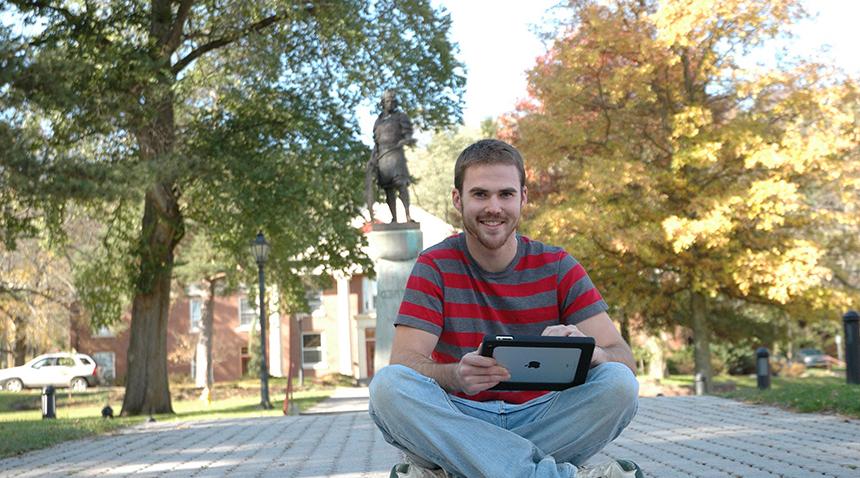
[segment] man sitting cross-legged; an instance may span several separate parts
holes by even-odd
[[[466,148],[456,161],[452,198],[463,219],[465,232],[451,237],[421,253],[410,276],[398,314],[389,365],[377,372],[370,385],[370,414],[388,442],[401,449],[410,463],[395,466],[391,476],[537,477],[642,477],[640,469],[631,461],[619,460],[596,466],[581,465],[619,435],[636,413],[638,388],[631,351],[606,313],[607,306],[581,265],[564,250],[518,235],[517,228],[522,208],[527,199],[523,161],[517,149],[499,140],[482,140]],[[597,344],[585,384],[559,392],[489,391],[491,387],[510,378],[508,371],[477,350],[484,335],[513,335],[592,336]]]

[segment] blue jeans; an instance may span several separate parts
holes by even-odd
[[[630,369],[619,363],[604,363],[591,369],[585,384],[560,392],[552,392],[525,403],[516,405],[500,401],[476,402],[448,394],[432,379],[402,365],[390,365],[379,371],[370,384],[370,415],[381,431],[386,441],[399,448],[415,463],[426,468],[442,468],[451,475],[470,477],[574,477],[576,465],[582,464],[616,438],[632,419],[638,407],[638,383]]]

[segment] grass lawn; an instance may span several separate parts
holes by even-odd
[[[141,423],[149,417],[118,417],[121,408],[123,388],[116,387],[95,389],[85,392],[69,394],[67,390],[61,388],[57,394],[57,420],[41,420],[41,390],[31,390],[19,393],[0,392],[0,458],[6,457],[54,445],[61,442],[98,434],[110,433],[120,428]],[[174,415],[154,415],[157,421],[179,421],[242,417],[283,416],[282,410],[285,386],[285,379],[271,379],[269,387],[273,410],[260,409],[259,381],[251,380],[216,384],[210,405],[198,399],[199,390],[190,385],[171,384]],[[327,382],[308,386],[294,392],[293,402],[303,411],[331,395],[335,383]],[[117,418],[111,419],[101,419],[101,409],[109,402]]]
[[[758,390],[756,376],[715,376],[716,395],[751,403],[772,405],[798,412],[836,413],[860,419],[860,385],[847,385],[843,373],[833,373],[822,370],[809,370],[805,376],[792,378],[784,377],[771,377],[771,387],[767,390]],[[693,386],[693,376],[673,376],[661,382],[678,386]]]

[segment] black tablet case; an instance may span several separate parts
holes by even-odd
[[[482,346],[482,355],[492,357],[498,347],[511,347],[520,348],[524,347],[537,348],[576,349],[580,351],[579,359],[573,379],[568,382],[502,382],[489,390],[549,390],[554,391],[563,390],[584,383],[589,369],[595,343],[593,337],[527,336],[485,335]],[[514,363],[508,363],[506,367],[520,367],[532,365],[536,362],[524,354]]]

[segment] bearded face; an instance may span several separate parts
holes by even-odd
[[[467,169],[464,175],[462,193],[455,189],[452,193],[455,207],[459,210],[462,216],[471,253],[492,253],[504,247],[516,247],[515,232],[520,219],[522,207],[526,201],[526,190],[520,186],[519,174],[515,166],[505,164],[474,165]]]

